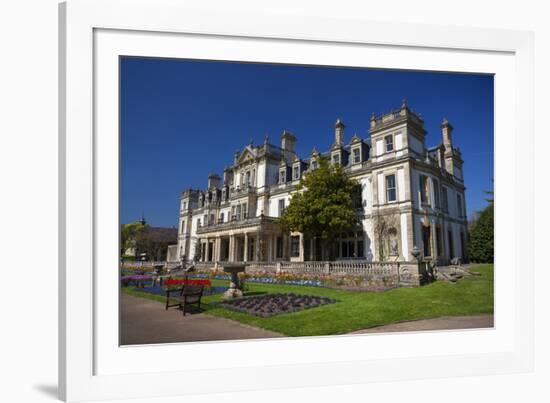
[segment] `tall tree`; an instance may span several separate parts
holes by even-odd
[[[120,242],[121,256],[124,256],[127,250],[132,249],[136,249],[138,241],[142,238],[144,232],[148,226],[148,225],[140,221],[136,221],[128,224],[123,224],[121,228],[121,237]]]
[[[325,257],[331,260],[333,259],[333,245],[341,234],[357,230],[359,225],[357,210],[361,202],[360,194],[361,188],[358,183],[347,176],[340,165],[332,165],[326,157],[320,157],[318,161],[318,168],[307,172],[298,186],[297,191],[292,197],[288,206],[278,221],[283,231],[297,231],[303,233],[305,239],[316,239],[321,242],[325,251]]]
[[[470,260],[474,262],[492,263],[494,260],[494,203],[490,202],[488,206],[481,212],[477,220],[470,233],[470,238],[468,252]]]

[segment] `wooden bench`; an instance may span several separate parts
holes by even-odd
[[[182,287],[175,289],[166,289],[166,311],[170,307],[177,306],[182,309],[184,317],[187,312],[187,308],[191,305],[198,305],[199,310],[200,308],[201,298],[204,290],[204,286],[200,285],[191,285],[187,284]],[[170,299],[174,299],[178,302],[170,305]]]

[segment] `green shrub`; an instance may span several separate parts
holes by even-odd
[[[494,207],[492,203],[484,209],[475,225],[470,233],[469,252],[469,257],[472,262],[490,263],[494,263]]]

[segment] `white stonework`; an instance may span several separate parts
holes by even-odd
[[[261,145],[249,144],[233,155],[233,164],[225,169],[222,177],[215,174],[209,174],[207,188],[202,190],[189,189],[183,192],[181,197],[177,251],[179,258],[217,263],[225,261],[295,261],[326,260],[327,254],[315,240],[307,240],[299,233],[282,233],[275,220],[289,204],[291,197],[304,173],[315,168],[316,155],[323,155],[343,165],[347,174],[362,185],[362,207],[357,211],[364,230],[341,237],[337,247],[337,260],[413,260],[411,252],[416,245],[425,259],[444,264],[454,257],[466,259],[467,225],[461,152],[452,144],[452,127],[447,120],[443,119],[441,144],[431,148],[426,147],[424,121],[404,104],[399,109],[370,119],[369,139],[362,139],[355,134],[347,143],[344,134],[345,126],[339,118],[335,124],[334,143],[330,150],[320,153],[314,149],[308,157],[300,158],[295,152],[296,137],[286,130],[281,134],[281,146],[271,144],[267,136]],[[383,235],[379,223],[385,223]]]

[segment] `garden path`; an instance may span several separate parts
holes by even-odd
[[[445,317],[395,323],[387,325],[374,327],[351,332],[350,334],[380,333],[389,332],[420,331],[433,330],[449,330],[466,329],[493,328],[494,324],[494,317],[491,313],[484,315],[473,315],[467,316]]]
[[[173,308],[166,311],[164,305],[156,301],[136,297],[122,293],[121,298],[121,345],[138,344],[148,344],[199,341],[232,340],[282,337],[283,335],[236,322],[228,319],[215,317],[199,313],[194,313],[183,316],[180,310]]]

